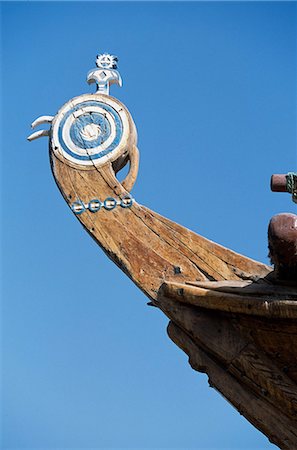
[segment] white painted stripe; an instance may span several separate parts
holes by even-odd
[[[80,114],[75,117],[72,115],[69,116],[64,125],[62,132],[63,139],[68,148],[74,153],[83,156],[90,155],[94,155],[104,150],[109,147],[114,140],[116,136],[116,126],[112,115],[102,108],[93,106],[90,106],[78,111]],[[101,145],[94,148],[88,149],[83,149],[77,146],[72,140],[70,136],[70,128],[77,118],[88,112],[97,112],[105,115],[110,125],[111,129],[111,133],[108,139]]]
[[[62,157],[75,165],[90,167],[94,165],[100,166],[111,160],[114,160],[127,149],[125,145],[131,134],[136,135],[136,131],[135,126],[131,129],[129,121],[129,114],[121,102],[109,96],[98,94],[85,94],[80,96],[79,96],[72,99],[64,105],[58,112],[53,121],[52,128],[51,146],[53,151],[59,156]],[[78,160],[62,150],[58,136],[60,123],[67,112],[80,104],[88,101],[101,102],[113,108],[120,118],[123,126],[123,133],[122,138],[118,146],[109,153],[96,160]],[[94,110],[96,106],[90,108]],[[83,114],[85,110],[81,110]],[[106,113],[105,109],[103,113]]]

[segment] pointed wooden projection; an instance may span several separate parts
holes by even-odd
[[[43,116],[34,122],[33,126],[50,122],[50,131],[36,131],[27,139],[31,140],[49,134],[50,159],[53,175],[64,199],[85,229],[110,258],[122,269],[150,300],[151,304],[159,308],[169,318],[168,335],[189,357],[189,362],[195,370],[207,373],[210,385],[216,389],[275,444],[285,449],[297,448],[297,281],[296,264],[291,264],[290,275],[286,278],[286,257],[281,250],[286,239],[286,226],[289,230],[289,262],[297,259],[296,250],[297,217],[292,215],[286,225],[283,219],[273,219],[270,228],[272,261],[280,261],[278,270],[236,253],[204,238],[137,203],[130,194],[138,173],[138,156],[136,128],[128,110],[121,102],[109,95],[109,86],[113,83],[122,84],[117,69],[117,59],[111,55],[106,54],[97,56],[97,68],[89,72],[88,81],[97,83],[97,92],[76,97],[64,105],[55,116]],[[121,183],[115,174],[129,163],[129,170],[125,180]]]

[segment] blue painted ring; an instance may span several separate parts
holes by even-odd
[[[94,213],[100,210],[102,206],[102,202],[98,199],[93,199],[89,201],[88,208],[90,211]],[[92,202],[94,204],[95,202],[95,206],[92,206]]]
[[[58,139],[63,151],[73,158],[81,162],[99,159],[115,150],[119,145],[123,136],[123,123],[118,111],[108,104],[101,101],[94,100],[92,101],[83,101],[75,105],[65,113],[58,127]],[[76,116],[80,111],[84,111],[80,115]]]
[[[115,198],[111,197],[107,197],[104,201],[104,208],[109,211],[114,209],[117,206],[117,202]],[[107,205],[107,202],[112,202],[114,203],[110,206]]]

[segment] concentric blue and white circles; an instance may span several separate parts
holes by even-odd
[[[117,149],[123,137],[123,121],[118,111],[110,105],[102,101],[93,100],[91,101],[82,101],[70,106],[63,114],[61,119],[57,125],[56,137],[60,148],[64,156],[73,161],[83,164],[88,164],[107,156]]]
[[[97,147],[101,145],[110,137],[111,133],[111,126],[106,117],[101,114],[96,112],[97,113],[86,113],[79,116],[75,122],[71,125],[70,130],[70,137],[72,142],[78,147],[85,149],[92,149]]]

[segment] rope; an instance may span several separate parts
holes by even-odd
[[[286,186],[287,192],[291,193],[292,195],[292,199],[294,203],[297,203],[297,172],[289,172],[286,176]]]

